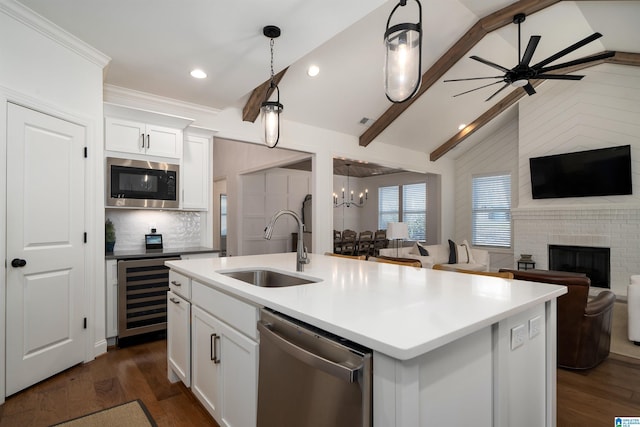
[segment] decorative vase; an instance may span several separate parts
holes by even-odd
[[[113,253],[115,244],[116,242],[114,241],[112,242],[105,242],[105,249],[106,253]]]

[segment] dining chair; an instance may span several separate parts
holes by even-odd
[[[329,252],[325,252],[324,255],[329,256],[344,258],[358,260],[366,260],[366,256],[364,255],[348,255],[333,253]]]

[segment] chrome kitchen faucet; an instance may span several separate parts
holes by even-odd
[[[304,226],[303,222],[297,214],[290,210],[280,210],[274,214],[269,223],[265,229],[264,238],[270,240],[273,233],[273,228],[278,218],[282,215],[287,214],[293,216],[297,222],[299,231],[298,230],[297,253],[297,263],[296,270],[300,272],[304,271],[304,264],[308,264],[310,261],[307,256],[307,252],[304,246],[303,236]]]

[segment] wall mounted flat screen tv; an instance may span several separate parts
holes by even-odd
[[[618,195],[632,195],[632,182],[630,145],[626,145],[564,154],[530,158],[530,168],[533,199],[538,199]]]

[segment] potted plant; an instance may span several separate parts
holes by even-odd
[[[105,247],[106,253],[112,253],[116,242],[116,234],[115,227],[113,223],[110,219],[107,219],[105,223]]]

